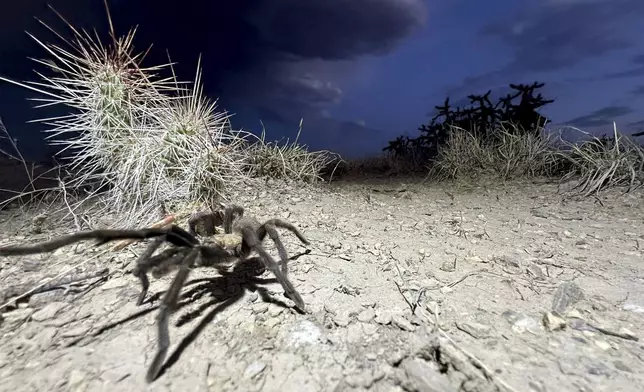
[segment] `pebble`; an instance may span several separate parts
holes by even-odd
[[[3,314],[4,320],[3,324],[5,324],[8,328],[12,329],[29,318],[34,313],[34,309],[30,308],[26,308],[22,309],[17,309]]]
[[[367,389],[371,387],[374,383],[374,379],[372,371],[368,370],[361,371],[362,372],[345,377],[345,383],[353,388],[363,388]]]
[[[266,364],[261,362],[254,362],[249,365],[248,365],[244,371],[244,378],[249,379],[256,377],[258,375],[263,372],[266,367]]]
[[[558,287],[553,296],[552,311],[562,316],[566,315],[566,311],[571,307],[584,298],[583,290],[575,283],[571,282],[565,282]]]
[[[281,320],[279,318],[275,317],[271,318],[270,318],[264,322],[264,324],[266,327],[270,329],[274,327],[279,324],[280,324]]]
[[[351,320],[349,313],[350,312],[344,311],[343,311],[333,316],[333,320],[336,325],[340,327],[344,327],[348,326]]]
[[[486,338],[491,336],[492,328],[491,326],[479,323],[473,322],[466,322],[462,323],[456,323],[457,328],[477,339]]]
[[[553,331],[565,329],[566,325],[566,320],[556,315],[551,312],[546,312],[543,317],[543,323],[546,329],[551,332]]]
[[[375,322],[379,324],[385,325],[389,324],[392,320],[392,316],[390,312],[379,309],[379,310],[376,311],[375,316]]]
[[[82,326],[80,327],[75,327],[63,332],[61,335],[63,337],[67,337],[67,338],[71,337],[75,337],[84,335],[88,333],[90,328],[86,326]]]
[[[407,319],[400,315],[394,315],[391,320],[392,324],[405,331],[413,331],[415,328]]]
[[[67,306],[67,304],[60,302],[53,302],[48,304],[43,308],[33,313],[32,317],[31,315],[32,320],[41,322],[42,321],[53,319],[61,310]]]
[[[358,314],[357,319],[362,322],[368,322],[374,319],[376,315],[375,311],[373,308],[369,308],[364,310]]]
[[[414,359],[407,359],[402,362],[401,367],[414,384],[414,390],[425,392],[457,392],[457,390],[449,381],[446,375],[440,373],[440,372],[425,361],[416,358]]]
[[[378,330],[378,326],[373,324],[367,323],[366,324],[362,324],[362,328],[364,333],[367,335],[374,335]]]
[[[52,327],[46,327],[40,331],[34,338],[39,348],[43,351],[47,350],[53,343],[54,338],[57,332],[56,328]]]
[[[266,313],[267,312],[269,308],[268,304],[264,302],[260,302],[252,305],[251,309],[253,313],[258,314]]]

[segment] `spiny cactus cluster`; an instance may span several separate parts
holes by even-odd
[[[544,87],[544,83],[535,82],[529,85],[525,84],[510,84],[509,87],[514,91],[501,98],[494,105],[490,99],[491,90],[482,95],[468,95],[471,106],[464,108],[450,106],[449,97],[446,98],[444,104],[440,106],[435,106],[437,113],[427,125],[422,125],[418,128],[420,135],[415,138],[400,136],[391,142],[382,150],[402,158],[411,155],[417,157],[432,158],[437,155],[439,145],[443,144],[451,132],[455,132],[459,129],[475,132],[482,136],[492,136],[493,132],[502,124],[509,123],[513,125],[512,129],[516,132],[533,133],[539,133],[548,120],[537,112],[538,109],[555,101],[545,99],[537,90]]]

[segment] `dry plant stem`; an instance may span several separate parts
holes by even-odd
[[[30,173],[25,160],[17,146],[5,126],[1,118],[0,119],[0,132],[4,133],[10,144],[14,150],[18,155],[18,157],[14,157],[13,155],[9,154],[4,151],[0,150],[0,152],[12,159],[18,160],[24,168],[25,172],[29,179],[32,190],[35,191],[34,179],[33,178],[33,173]]]
[[[155,223],[150,226],[152,228],[162,228],[167,226],[171,224],[175,221],[175,215],[170,215]],[[131,244],[139,240],[129,239],[121,241],[115,245],[112,249],[112,251],[119,251]]]
[[[67,197],[67,193],[65,184],[63,180],[59,177],[58,179],[59,185],[63,193],[63,199],[65,204],[69,211],[72,215],[76,229],[81,232],[82,228],[82,227],[78,218],[78,217],[70,205]]]
[[[402,296],[404,300],[411,308],[412,315],[415,315],[415,310],[417,309],[421,310],[421,314],[426,321],[433,325],[434,332],[437,332],[452,344],[456,348],[468,357],[472,365],[481,370],[485,377],[489,380],[493,380],[508,391],[511,392],[519,392],[511,386],[493,372],[483,362],[456,343],[441,327],[439,322],[438,315],[437,306],[435,306],[434,313],[434,321],[426,314],[422,308],[417,306],[419,304],[412,305],[403,292],[403,289],[395,282],[399,292]],[[475,271],[466,275],[460,279],[452,283],[450,286],[451,287],[461,282],[466,278],[484,271],[485,270]],[[405,282],[396,263],[396,268],[400,277],[404,284]]]
[[[111,250],[107,249],[102,252],[96,254],[84,260],[79,263],[74,265],[53,277],[47,279],[43,282],[37,286],[30,290],[7,302],[0,305],[0,309],[1,309],[7,306],[11,303],[19,300],[36,292],[41,289],[47,285],[51,282],[59,279],[66,275],[75,269],[80,267],[86,264],[90,261],[99,257],[105,254]]]
[[[109,270],[106,268],[96,272],[76,274],[71,275],[67,277],[63,277],[51,281],[43,285],[41,285],[36,289],[29,291],[32,295],[52,290],[59,287],[73,284],[82,281],[97,278],[102,278],[108,274]],[[30,283],[11,286],[0,292],[0,300],[4,301],[13,297],[21,298],[25,296],[25,292],[30,289],[24,287],[32,286],[33,282]],[[10,304],[14,301],[8,301],[4,306]]]

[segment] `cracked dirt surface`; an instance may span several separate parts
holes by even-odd
[[[598,198],[570,198],[556,193],[557,186],[532,183],[465,187],[418,183],[415,179],[341,183],[319,190],[275,187],[238,199],[248,213],[263,219],[280,216],[296,224],[313,244],[306,255],[296,238],[284,230],[282,237],[292,257],[289,276],[308,305],[308,314],[298,314],[268,272],[251,280],[252,270],[240,268],[224,279],[211,270],[194,270],[184,290],[181,305],[170,322],[171,346],[163,374],[153,384],[146,384],[143,378],[156,348],[156,311],[159,297],[173,275],[151,282],[152,300],[135,307],[140,284],[130,271],[144,244],[137,244],[117,253],[85,244],[67,247],[47,255],[0,258],[0,290],[24,281],[38,281],[84,261],[82,271],[110,270],[107,278],[90,280],[34,295],[16,306],[2,308],[4,320],[0,326],[0,391],[100,391],[104,390],[241,391],[639,391],[644,383],[644,344],[638,338],[644,334],[644,210],[641,190],[624,195],[613,190]],[[75,229],[57,227],[55,221],[43,220],[34,234],[34,214],[17,218],[9,211],[2,214],[0,244],[41,241]]]

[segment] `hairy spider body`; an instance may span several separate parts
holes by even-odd
[[[81,232],[65,236],[50,241],[32,245],[0,247],[0,256],[11,256],[50,252],[62,247],[85,240],[96,240],[96,246],[123,239],[153,239],[137,260],[132,274],[140,279],[142,289],[137,300],[137,306],[143,303],[149,288],[148,271],[154,277],[160,277],[173,270],[178,270],[168,289],[163,296],[157,316],[158,340],[157,352],[146,374],[146,382],[152,382],[159,375],[170,345],[168,324],[170,315],[176,310],[181,290],[188,278],[191,269],[202,266],[220,268],[239,259],[245,260],[252,250],[257,252],[266,268],[272,272],[282,286],[287,296],[292,299],[299,310],[305,311],[304,301],[286,276],[288,255],[276,232],[275,227],[282,227],[292,230],[305,245],[309,243],[296,228],[288,223],[280,220],[270,220],[262,225],[255,218],[243,217],[243,208],[234,205],[210,214],[193,215],[189,232],[175,225],[164,228],[147,228],[136,230],[97,230]],[[267,234],[276,242],[282,261],[282,269],[260,244]],[[201,242],[193,233],[200,231],[207,234],[213,231],[218,215],[224,223],[225,233],[212,236]],[[169,243],[174,246],[154,254],[164,242]],[[199,219],[211,219],[210,223],[199,226]],[[235,215],[239,215],[238,219],[234,220]]]

